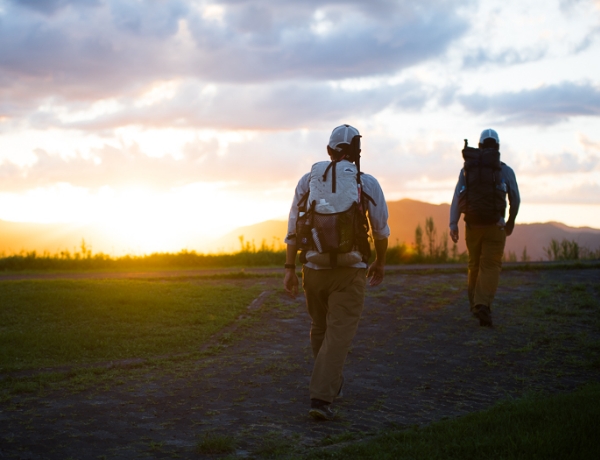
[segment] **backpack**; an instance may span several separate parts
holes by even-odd
[[[314,164],[311,169],[308,193],[303,196],[298,204],[299,212],[296,226],[297,244],[300,251],[300,259],[302,263],[311,262],[321,266],[329,266],[333,268],[340,266],[350,266],[362,261],[366,262],[371,254],[368,233],[369,229],[366,214],[365,200],[374,201],[363,192],[360,180],[360,173],[356,165],[348,161],[323,161]]]
[[[465,138],[465,146],[462,152],[464,160],[463,172],[465,179],[465,186],[460,190],[459,201],[459,209],[464,215],[465,222],[476,225],[489,225],[498,223],[505,216],[507,187],[501,173],[502,167],[500,160],[500,153],[497,149],[489,148],[481,149],[469,147]]]

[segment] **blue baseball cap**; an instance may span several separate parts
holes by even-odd
[[[496,131],[492,129],[486,129],[481,132],[479,143],[483,143],[486,139],[494,139],[499,146],[500,143],[499,137]]]

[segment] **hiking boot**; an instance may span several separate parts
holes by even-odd
[[[317,420],[325,420],[330,421],[334,419],[335,415],[331,407],[331,403],[317,399],[311,399],[311,407],[309,411],[310,416]]]
[[[491,314],[490,308],[486,305],[475,305],[475,316],[480,320],[480,326],[485,327],[493,327],[492,319]]]

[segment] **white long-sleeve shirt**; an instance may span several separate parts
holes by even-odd
[[[390,230],[388,224],[388,209],[382,189],[377,180],[372,176],[368,174],[361,174],[362,190],[374,200],[375,204],[367,200],[367,214],[373,238],[376,240],[388,238],[390,234]],[[288,233],[284,241],[287,244],[296,244],[295,231],[296,233],[296,223],[298,215],[298,203],[309,190],[310,176],[310,172],[304,175],[299,181],[296,187],[288,219]],[[305,265],[309,268],[320,269],[324,268],[309,262]],[[362,262],[351,266],[355,268],[366,268],[366,264]]]

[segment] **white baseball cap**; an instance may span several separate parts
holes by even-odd
[[[359,131],[355,128],[347,124],[345,124],[335,128],[332,132],[329,139],[328,146],[333,149],[337,151],[342,151],[337,147],[341,144],[346,144],[350,145],[352,140],[356,136],[360,136]]]
[[[483,143],[484,141],[485,140],[490,138],[495,140],[498,145],[500,144],[500,143],[499,137],[496,131],[492,129],[486,129],[481,132],[479,143]]]

